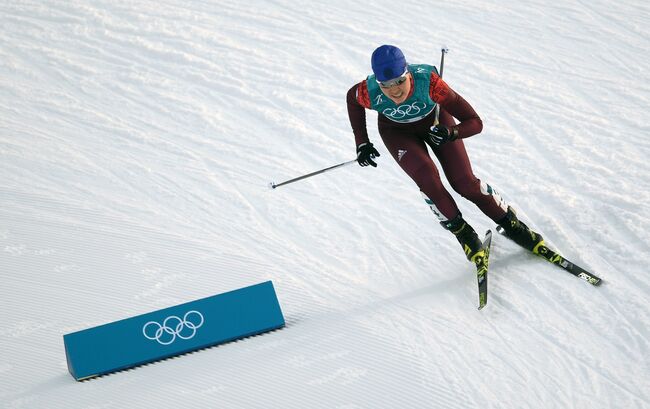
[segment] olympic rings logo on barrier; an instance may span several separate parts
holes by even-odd
[[[196,334],[198,328],[202,326],[204,322],[204,318],[202,314],[195,310],[186,312],[182,319],[174,315],[167,317],[162,324],[154,321],[150,321],[145,324],[142,329],[143,334],[147,339],[154,340],[163,345],[168,345],[174,342],[177,337],[185,340],[193,338]],[[152,334],[152,328],[156,328],[154,332]]]
[[[387,116],[396,119],[402,119],[409,115],[418,115],[422,109],[426,108],[426,103],[416,101],[411,104],[407,104],[401,105],[396,108],[388,108],[384,109],[382,113]]]

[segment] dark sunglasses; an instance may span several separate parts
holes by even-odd
[[[400,85],[404,83],[407,79],[408,69],[406,69],[404,73],[400,76],[396,78],[385,81],[377,81],[382,88],[389,88],[391,87]]]

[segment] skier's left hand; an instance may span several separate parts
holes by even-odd
[[[443,144],[451,141],[455,140],[457,135],[449,131],[449,129],[443,125],[439,124],[431,127],[426,140],[432,147],[438,147]]]

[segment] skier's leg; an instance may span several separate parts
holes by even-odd
[[[453,199],[442,183],[437,169],[428,153],[424,142],[415,136],[391,127],[380,127],[380,134],[388,150],[399,165],[414,181],[420,189],[426,202],[437,217],[443,227],[453,233],[461,245],[468,259],[473,261],[474,257],[481,251],[481,241],[475,231],[463,218]]]
[[[380,126],[379,131],[385,145],[392,156],[405,173],[414,181],[428,201],[427,202],[430,206],[440,221],[447,221],[452,219],[460,213],[455,202],[442,183],[439,173],[426,148],[424,141],[398,127]]]
[[[496,222],[504,217],[507,211],[507,206],[501,197],[491,186],[477,178],[474,174],[462,139],[447,143],[436,149],[435,153],[441,164],[447,178],[452,188],[462,196],[477,205],[482,212]]]
[[[513,208],[507,205],[501,196],[488,184],[479,180],[473,173],[469,159],[462,140],[458,140],[443,145],[435,152],[453,189],[463,196],[477,205],[481,211],[505,229],[506,235],[524,247],[534,252],[544,243],[541,235],[529,229],[527,225],[518,219]],[[452,126],[454,122],[453,118],[445,111],[441,109],[440,116],[441,123],[447,126]]]

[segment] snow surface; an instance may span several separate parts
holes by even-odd
[[[647,116],[650,97],[650,7],[648,1],[520,1],[504,5],[496,0],[362,4],[339,0],[320,3],[280,0],[267,2],[26,0],[0,2],[0,406],[7,408],[650,408],[648,257],[650,253],[650,143]],[[447,82],[473,105],[484,121],[484,132],[466,142],[477,175],[497,188],[557,249],[605,279],[598,289],[525,252],[502,237],[494,237],[489,304],[479,312],[475,274],[454,239],[439,226],[414,185],[389,157],[377,134],[374,114],[369,113],[369,132],[382,154],[378,169],[350,166],[271,191],[266,186],[354,158],[354,143],[346,113],[345,93],[370,71],[369,54],[383,42],[400,45],[411,62],[438,64],[441,44],[450,48],[444,73]],[[81,383],[67,373],[62,334],[268,280],[274,281],[288,325],[282,330]],[[465,216],[480,231],[495,227],[473,205],[455,195]]]

